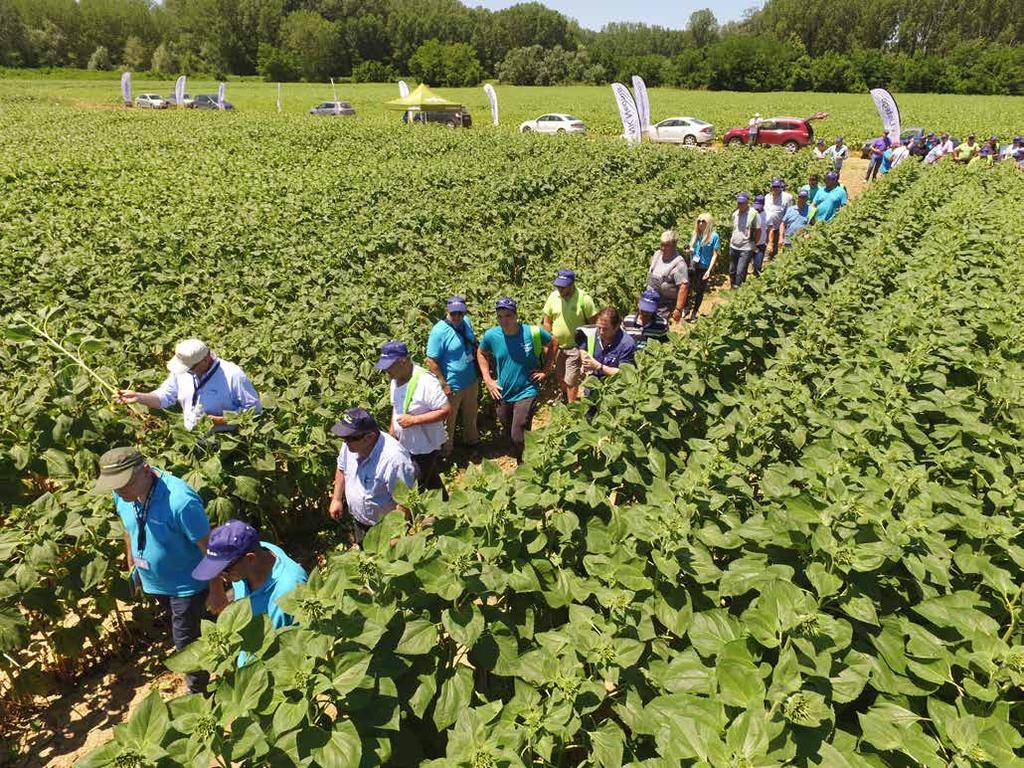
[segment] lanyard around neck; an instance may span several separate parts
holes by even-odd
[[[151,472],[152,479],[151,486],[143,503],[136,502],[134,506],[137,525],[137,554],[141,557],[146,545],[146,524],[148,517],[153,496],[156,489],[157,479],[156,475]]]
[[[192,408],[196,406],[201,388],[206,385],[217,371],[220,365],[220,360],[215,360],[205,374],[199,377],[193,374],[194,388],[192,395]]]

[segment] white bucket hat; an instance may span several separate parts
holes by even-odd
[[[186,339],[177,344],[174,355],[167,363],[167,368],[171,373],[178,374],[186,373],[194,366],[206,358],[210,353],[210,347],[200,339]]]

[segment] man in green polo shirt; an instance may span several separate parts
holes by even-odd
[[[554,281],[555,289],[548,298],[543,309],[543,327],[554,336],[558,344],[555,373],[560,389],[568,402],[575,402],[579,396],[579,385],[582,380],[582,372],[580,355],[575,343],[575,330],[581,326],[595,324],[597,312],[593,299],[575,286],[576,275],[572,269],[560,269]]]

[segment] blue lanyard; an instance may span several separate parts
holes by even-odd
[[[209,381],[219,368],[220,361],[216,360],[202,377],[198,377],[193,374],[194,386],[191,403],[193,408],[196,406],[201,388]]]

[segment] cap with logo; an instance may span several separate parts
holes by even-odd
[[[175,354],[167,363],[167,368],[171,373],[178,374],[186,373],[197,364],[205,359],[210,353],[210,347],[201,340],[192,338],[179,342],[175,348]]]
[[[781,189],[785,186],[781,178],[776,177],[772,179],[770,186],[774,189]]]
[[[749,202],[749,196],[746,192],[742,192],[736,195],[736,203],[745,203]]]
[[[99,462],[100,474],[93,488],[93,493],[104,494],[125,486],[130,480],[136,468],[144,464],[145,460],[139,450],[133,447],[119,447],[107,451],[100,458]]]
[[[394,340],[383,343],[378,361],[374,367],[378,370],[387,370],[395,363],[405,358],[409,357],[408,347],[404,342]]]
[[[575,272],[570,269],[562,269],[558,271],[553,283],[557,287],[568,287],[574,284],[576,277]]]
[[[466,298],[462,296],[452,296],[447,301],[446,307],[449,312],[456,312],[467,313],[467,307]]]
[[[660,297],[658,292],[653,289],[645,289],[640,296],[638,303],[638,307],[641,311],[651,313],[657,311],[658,303]]]
[[[503,297],[498,299],[495,306],[497,311],[506,310],[514,313],[517,312],[517,302],[513,299],[509,297]]]
[[[260,545],[259,535],[255,528],[240,520],[232,519],[210,531],[205,555],[192,572],[192,578],[201,581],[209,581],[219,575],[224,569],[249,552],[256,550]]]
[[[346,411],[341,420],[332,427],[330,432],[335,436],[344,438],[374,432],[379,432],[379,427],[372,414],[362,408],[353,408]]]

